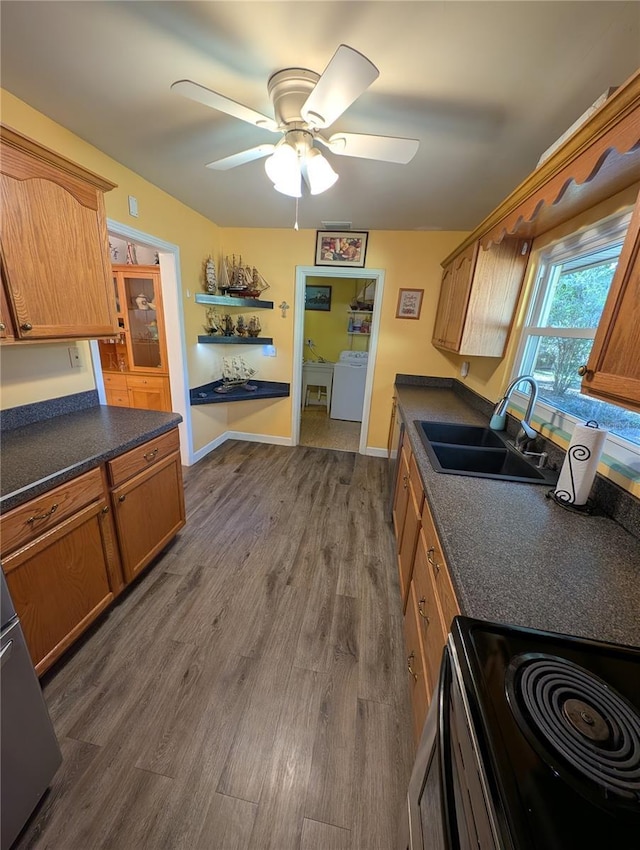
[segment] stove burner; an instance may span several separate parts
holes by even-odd
[[[506,687],[510,705],[520,726],[545,759],[556,767],[558,756],[582,777],[597,784],[606,797],[613,796],[620,800],[640,801],[640,716],[630,703],[598,677],[570,661],[549,655],[525,654],[513,658],[507,671]]]

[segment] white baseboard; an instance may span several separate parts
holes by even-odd
[[[265,443],[286,446],[292,446],[293,444],[291,437],[285,437],[248,433],[236,431],[230,431],[226,432],[226,439],[231,439],[244,441]]]
[[[207,455],[228,440],[235,440],[289,446],[293,445],[291,438],[249,433],[237,431],[227,431],[222,434],[192,454],[191,461],[191,465],[201,460]]]
[[[365,455],[377,457],[388,458],[388,451],[386,448],[372,447],[367,446],[365,451]]]

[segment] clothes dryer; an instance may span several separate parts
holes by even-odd
[[[368,360],[368,352],[352,351],[348,350],[342,352],[334,367],[330,418],[351,421],[362,421],[365,389]]]

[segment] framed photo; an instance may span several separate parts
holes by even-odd
[[[397,307],[396,318],[415,319],[419,319],[424,291],[423,289],[412,289],[400,288]]]
[[[332,286],[319,286],[309,285],[305,287],[305,310],[326,311],[330,311],[331,307],[331,296]]]
[[[315,266],[337,266],[364,267],[367,243],[368,232],[342,231],[317,231]]]

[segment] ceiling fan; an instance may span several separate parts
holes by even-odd
[[[275,118],[271,118],[190,80],[181,80],[172,84],[171,89],[181,95],[249,123],[284,136],[275,144],[263,144],[206,164],[209,169],[226,170],[266,156],[265,169],[276,190],[294,197],[301,197],[303,178],[311,194],[323,193],[337,181],[338,176],[314,142],[318,142],[333,154],[403,164],[408,163],[418,151],[418,140],[395,137],[338,132],[327,137],[320,132],[331,126],[342,114],[379,76],[379,71],[365,56],[349,46],[340,45],[322,74],[301,68],[289,68],[278,71],[269,78],[267,88],[272,101]]]

